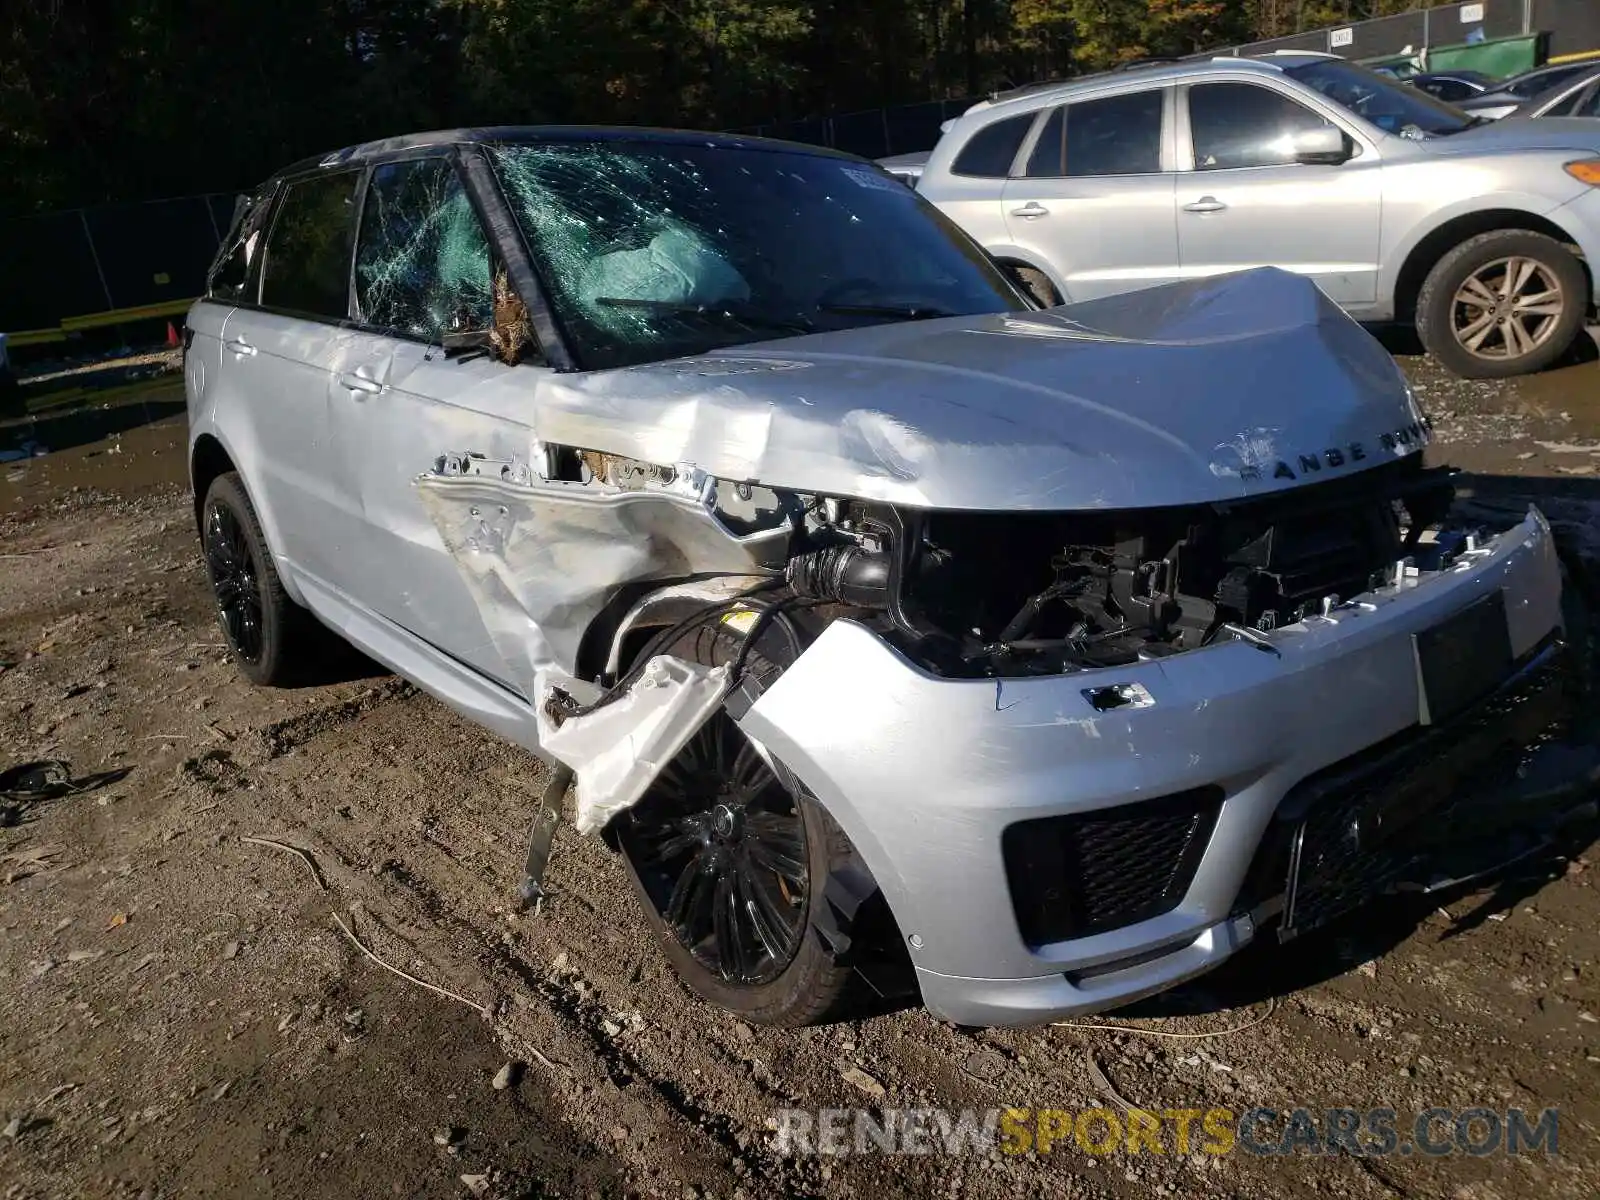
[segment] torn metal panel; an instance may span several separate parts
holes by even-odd
[[[729,532],[699,498],[666,490],[626,491],[586,484],[473,475],[426,474],[416,481],[416,490],[477,602],[491,636],[524,696],[538,703],[552,683],[583,698],[581,682],[573,679],[580,642],[591,623],[623,586],[653,581],[679,582],[699,577],[760,575],[781,564],[790,530],[785,525],[739,537]]]
[[[557,727],[549,727],[541,714],[542,747],[574,770],[576,778],[576,827],[581,834],[599,832],[613,817],[641,799],[654,779],[723,702],[731,668],[727,665],[711,668],[663,655],[649,660],[636,683],[615,700],[587,714],[570,718]]]

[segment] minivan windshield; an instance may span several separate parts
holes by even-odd
[[[1369,69],[1343,60],[1320,59],[1286,69],[1286,74],[1311,87],[1373,125],[1387,132],[1411,138],[1454,134],[1483,122],[1452,105]]]
[[[491,157],[549,296],[582,367],[593,369],[631,365],[793,335],[895,321],[1026,309],[1020,293],[977,246],[915,192],[871,164],[826,155],[702,143],[590,140],[493,146]]]

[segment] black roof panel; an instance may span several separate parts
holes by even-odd
[[[317,169],[355,165],[425,147],[491,143],[617,142],[695,145],[832,157],[855,160],[859,157],[825,147],[738,134],[642,127],[549,125],[471,127],[409,134],[367,142],[303,159],[275,173],[272,179],[308,172]]]

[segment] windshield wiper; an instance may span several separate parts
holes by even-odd
[[[594,303],[608,307],[645,309],[677,315],[719,317],[754,327],[805,333],[816,332],[816,325],[801,315],[781,316],[756,312],[737,306],[725,304],[700,304],[652,299],[602,296],[595,298]]]
[[[488,353],[491,348],[491,332],[487,329],[444,333],[440,340],[446,359],[461,360]]]
[[[934,306],[878,304],[825,303],[817,305],[820,311],[836,314],[898,317],[909,320],[931,319],[963,315],[952,311]]]

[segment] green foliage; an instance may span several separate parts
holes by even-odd
[[[720,128],[963,95],[1158,55],[1178,54],[1411,7],[1410,0],[271,0],[8,0],[0,47],[0,215],[247,186],[288,161],[351,142],[432,127],[497,123],[614,122]]]

